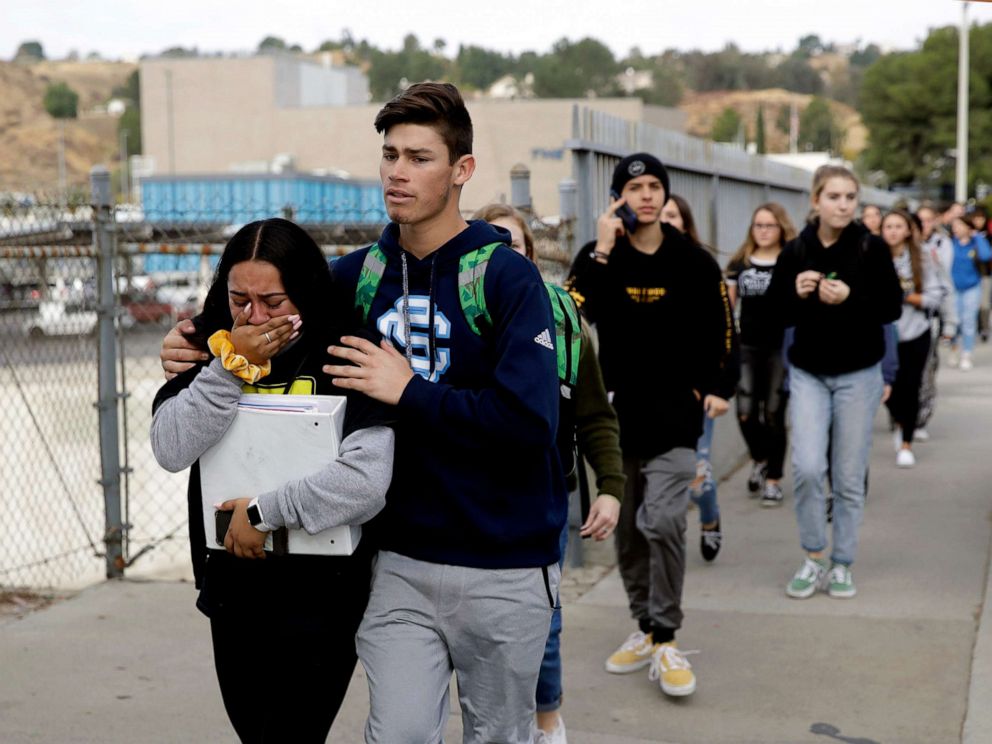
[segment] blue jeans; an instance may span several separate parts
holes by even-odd
[[[711,524],[719,520],[720,515],[717,497],[717,486],[713,474],[711,459],[711,452],[712,442],[715,426],[715,420],[704,414],[703,419],[703,431],[697,442],[696,449],[697,477],[702,474],[704,478],[697,490],[690,487],[690,499],[699,507],[700,523],[705,524]]]
[[[536,711],[543,712],[558,710],[561,706],[562,692],[562,664],[560,650],[560,638],[562,627],[562,615],[560,606],[553,611],[548,638],[545,647],[538,678],[535,697],[536,701]],[[560,537],[560,551],[561,555],[559,566],[563,566],[568,538],[568,525],[567,520]]]
[[[865,479],[870,451],[873,420],[881,400],[883,385],[880,363],[861,370],[836,376],[815,375],[794,366],[790,370],[790,414],[796,514],[802,548],[808,552],[821,552],[827,548],[824,483],[828,468],[828,444],[832,438],[830,470],[833,499],[833,535],[831,561],[850,566],[855,560],[865,497]]]
[[[981,296],[981,284],[968,289],[955,291],[955,299],[959,322],[958,332],[955,338],[955,342],[959,339],[963,339],[963,351],[969,353],[974,350]]]

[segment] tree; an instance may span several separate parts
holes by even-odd
[[[13,62],[29,62],[40,61],[45,59],[43,48],[40,42],[34,40],[22,42],[19,46],[15,54]]]
[[[114,87],[110,97],[125,99],[135,106],[140,108],[140,83],[139,70],[135,69],[128,77],[124,84]]]
[[[683,97],[684,91],[683,75],[674,65],[663,62],[657,62],[650,67],[652,75],[652,86],[648,89],[636,92],[635,95],[641,97],[644,103],[670,107],[677,106]]]
[[[514,71],[515,61],[512,56],[508,56],[476,46],[467,46],[461,45],[455,58],[454,78],[458,82],[479,90],[485,90],[494,82],[505,75]]]
[[[764,154],[767,152],[766,145],[766,137],[763,111],[763,107],[759,104],[756,115],[755,128],[755,134],[756,152],[759,154]]]
[[[200,56],[196,47],[188,49],[180,46],[166,48],[159,56],[169,58],[190,58],[197,57]]]
[[[118,133],[123,132],[127,132],[127,156],[141,154],[142,150],[141,127],[141,119],[140,110],[137,106],[129,105],[121,116],[118,121]]]
[[[819,35],[811,34],[800,38],[797,48],[794,55],[802,59],[807,59],[820,54],[827,50]]]
[[[287,49],[287,43],[281,38],[273,36],[267,36],[260,41],[257,51],[263,53],[273,51],[283,51]]]
[[[823,151],[838,152],[840,143],[841,134],[826,99],[817,96],[812,99],[800,116],[799,129],[799,141],[800,149],[811,151]]]
[[[564,37],[554,44],[550,53],[539,58],[533,72],[535,77],[534,91],[540,97],[558,98],[567,97],[584,97],[588,95],[612,95],[619,91],[614,78],[619,68],[611,50],[599,41],[588,37],[573,43]]]
[[[820,94],[823,89],[823,81],[820,76],[808,63],[804,58],[793,55],[785,60],[775,69],[776,85],[791,91],[808,94]]]
[[[956,94],[958,35],[956,27],[933,30],[918,51],[884,55],[866,70],[861,93],[861,110],[865,124],[870,129],[869,144],[863,156],[867,169],[884,171],[893,183],[918,183],[931,193],[944,184],[952,184],[954,169],[953,150],[956,146]],[[971,29],[969,183],[992,180],[992,24]]]
[[[856,50],[849,58],[849,63],[853,66],[866,68],[870,66],[882,56],[881,49],[875,44],[870,44],[862,49]]]
[[[776,128],[782,133],[789,134],[791,130],[791,106],[788,105],[784,105],[779,108],[775,121]]]
[[[449,67],[448,61],[421,47],[416,35],[410,34],[404,38],[402,50],[395,52],[384,52],[369,46],[369,58],[370,62],[369,77],[370,90],[374,99],[383,100],[390,98],[399,93],[405,85],[426,80],[439,80],[445,78]]]
[[[741,127],[742,121],[740,115],[731,107],[727,107],[714,122],[711,131],[711,139],[718,142],[732,142],[737,140]]]
[[[65,82],[56,82],[49,85],[46,90],[43,102],[45,108],[49,115],[57,119],[73,119],[77,117],[78,109],[78,95]]]

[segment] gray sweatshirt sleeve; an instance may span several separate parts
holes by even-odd
[[[925,311],[934,312],[940,309],[946,294],[945,287],[941,280],[937,263],[924,251],[922,256],[923,272],[922,302],[921,309]]]
[[[395,434],[391,427],[375,426],[354,431],[343,440],[337,458],[318,472],[258,496],[258,505],[263,521],[271,527],[304,528],[310,535],[338,525],[366,523],[384,507],[386,492],[391,482]]]
[[[220,440],[235,418],[241,391],[241,380],[223,368],[221,361],[215,358],[209,365],[200,371],[188,388],[162,403],[154,414],[151,427],[151,446],[156,459],[161,466],[171,472],[178,472],[190,466],[208,449]]]

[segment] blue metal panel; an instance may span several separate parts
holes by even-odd
[[[152,223],[242,224],[259,219],[282,215],[287,207],[292,209],[294,220],[303,223],[353,223],[376,224],[388,221],[378,183],[353,181],[327,177],[300,175],[289,176],[225,174],[217,175],[148,178],[142,182],[142,204],[147,220]]]

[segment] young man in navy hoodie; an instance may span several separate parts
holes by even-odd
[[[558,540],[566,515],[565,485],[555,445],[558,409],[558,385],[552,313],[537,267],[505,245],[505,236],[484,222],[465,222],[459,210],[460,191],[474,172],[471,119],[456,88],[450,84],[424,83],[412,86],[382,107],[374,124],[384,136],[380,174],[390,222],[375,248],[359,250],[337,261],[333,271],[343,286],[356,288],[356,305],[384,338],[381,345],[346,336],[330,352],[355,364],[324,367],[338,386],[357,390],[397,407],[395,466],[385,508],[368,528],[379,549],[369,605],[357,637],[358,653],[370,681],[370,707],[366,742],[439,742],[446,722],[451,671],[457,675],[466,742],[530,742],[536,681],[559,585]],[[490,322],[475,332],[459,298],[461,257],[474,264],[478,249],[496,243],[484,271],[484,300]],[[369,281],[372,267],[380,278]]]

